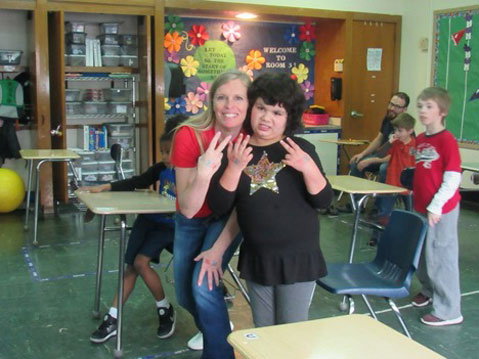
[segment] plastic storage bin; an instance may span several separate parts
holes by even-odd
[[[85,66],[86,62],[86,56],[84,55],[65,55],[65,64],[68,66]]]
[[[21,59],[22,51],[18,50],[0,50],[0,65],[19,65],[21,61]]]
[[[303,113],[302,120],[305,125],[315,126],[324,125],[328,125],[329,119],[329,114],[317,114]]]
[[[138,44],[137,38],[138,39],[137,35],[131,34],[121,34],[120,37],[120,44],[123,45],[137,46]]]
[[[108,135],[113,137],[118,136],[124,136],[122,137],[129,136],[133,136],[134,134],[134,125],[132,124],[116,124],[110,123],[112,124],[107,124],[107,127]]]
[[[87,171],[89,172],[85,171],[82,170],[82,174],[81,177],[82,181],[90,182],[94,182],[98,181],[98,172],[96,171],[91,171],[93,172]]]
[[[101,171],[114,171],[115,167],[115,161],[111,160],[106,160],[108,161],[98,161],[98,170]]]
[[[110,152],[110,150],[99,150],[95,152],[95,159],[99,161],[111,161],[112,159]]]
[[[86,53],[86,45],[82,44],[68,44],[66,50],[67,54],[74,55],[85,55]]]
[[[123,171],[126,179],[130,178],[134,176],[134,172],[136,172],[132,169],[130,170],[125,170]]]
[[[104,55],[108,56],[115,55],[120,55],[120,46],[118,45],[102,45],[101,48],[101,54]]]
[[[129,149],[133,147],[133,137],[129,136],[121,136],[113,137],[109,136],[108,139],[108,143],[110,147],[114,144],[117,143],[121,145],[125,150]]]
[[[82,160],[81,165],[82,172],[94,172],[98,171],[98,162],[96,161],[83,161]]]
[[[108,112],[108,107],[106,102],[84,102],[84,112],[85,114],[96,115],[107,114]]]
[[[101,40],[100,41],[102,45],[119,45],[119,36],[114,34],[103,34],[96,37]]]
[[[106,22],[100,24],[100,29],[102,34],[118,34],[119,32],[119,23],[115,22]]]
[[[79,151],[78,154],[81,158],[80,159],[82,163],[85,162],[90,162],[95,160],[95,152],[91,151]]]
[[[78,115],[83,113],[83,107],[81,102],[67,102],[65,103],[66,115]]]
[[[120,62],[120,56],[102,56],[102,65],[108,67],[115,67],[119,66]]]
[[[104,101],[103,90],[104,89],[85,89],[83,94],[83,98],[85,101],[102,102]]]
[[[76,102],[80,101],[81,95],[81,90],[77,89],[66,89],[65,92],[65,100],[68,102]]]
[[[131,170],[135,169],[133,167],[133,161],[130,159],[124,159],[122,162],[122,166],[124,170]]]
[[[109,88],[111,89],[104,89],[104,94],[105,100],[109,101],[118,102],[124,102],[131,101],[132,95],[132,89],[113,89]]]
[[[98,174],[98,181],[103,182],[110,182],[117,179],[115,171],[99,171]]]
[[[73,32],[84,33],[85,31],[85,24],[84,22],[80,22],[72,21],[70,22],[66,22],[65,24],[65,28],[67,32]]]
[[[68,44],[85,44],[86,34],[83,32],[70,32],[66,34],[66,40]]]
[[[120,65],[126,67],[131,67],[135,68],[138,67],[138,56],[121,55],[120,61]]]
[[[113,114],[123,115],[127,115],[131,114],[132,110],[132,106],[131,102],[110,102],[109,109],[110,113]]]
[[[135,46],[124,45],[120,47],[120,54],[123,55],[135,56],[138,52],[138,48]]]

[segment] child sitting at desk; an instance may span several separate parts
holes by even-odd
[[[158,263],[162,250],[166,249],[172,252],[174,235],[174,215],[156,214],[144,214],[137,217],[132,228],[125,256],[126,268],[123,281],[124,286],[123,299],[125,303],[134,288],[138,275],[140,275],[155,299],[159,323],[156,335],[161,339],[169,338],[174,333],[176,317],[175,311],[165,295],[159,274],[149,266],[151,261]],[[162,162],[155,164],[142,174],[128,179],[100,185],[81,188],[90,192],[117,191],[130,191],[147,188],[159,181],[159,194],[174,198],[176,193],[175,186],[175,173],[170,164],[170,150],[174,128],[188,117],[181,115],[177,115],[167,121],[165,132],[160,139],[160,147],[162,158]],[[94,331],[90,337],[90,341],[94,343],[103,343],[117,334],[117,310],[118,298],[115,294],[112,305],[98,329]]]
[[[394,186],[403,187],[400,180],[401,172],[406,168],[415,166],[415,159],[414,154],[416,141],[414,135],[415,119],[407,113],[403,112],[396,117],[390,124],[395,128],[389,139],[390,148],[387,150],[388,166],[386,179],[386,183]],[[376,200],[378,211],[375,221],[382,225],[386,225],[396,202],[397,195],[388,195],[386,196],[378,196]],[[405,205],[406,210],[410,210],[411,205],[408,191],[400,194]]]

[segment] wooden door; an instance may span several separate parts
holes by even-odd
[[[386,112],[387,106],[391,96],[397,89],[398,84],[399,52],[399,40],[400,23],[380,20],[368,20],[363,19],[352,21],[350,56],[349,75],[349,85],[346,93],[346,97],[342,139],[363,139],[372,140],[378,134],[382,120]],[[371,59],[381,51],[381,63],[371,61],[368,68],[368,51]],[[361,151],[364,147],[346,148],[350,155]],[[342,173],[347,172],[347,159],[342,157],[341,162]],[[380,65],[380,70],[376,71],[370,70],[376,67]]]

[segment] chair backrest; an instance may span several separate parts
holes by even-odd
[[[125,177],[122,166],[123,156],[123,150],[122,146],[118,143],[116,143],[111,146],[110,150],[110,154],[112,158],[115,162],[115,167],[118,179],[121,180],[125,179]]]
[[[394,278],[399,281],[406,281],[406,287],[410,285],[412,275],[418,266],[427,228],[427,223],[425,218],[417,213],[401,210],[394,210],[391,215],[390,219],[379,241],[376,256],[373,262],[384,272],[383,274]]]

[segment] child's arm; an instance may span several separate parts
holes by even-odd
[[[357,165],[358,170],[362,171],[365,168],[372,164],[377,163],[384,163],[389,162],[390,156],[391,155],[388,155],[384,157],[371,157],[360,161]]]
[[[107,184],[103,184],[95,186],[84,186],[80,187],[80,190],[83,191],[87,191],[93,193],[98,193],[106,191],[111,191],[111,184],[109,183],[105,183]]]
[[[440,220],[442,213],[442,209],[444,205],[449,199],[453,197],[461,182],[461,173],[453,171],[445,171],[443,175],[443,180],[439,189],[434,196],[431,202],[427,207],[428,215],[428,221],[430,226],[434,226]]]
[[[236,211],[234,208],[223,230],[218,238],[215,242],[212,248],[201,253],[193,260],[198,261],[202,260],[202,263],[197,283],[200,287],[206,274],[207,278],[209,291],[213,289],[213,280],[217,287],[219,284],[219,280],[223,277],[222,264],[222,258],[224,253],[238,233],[239,228]]]

